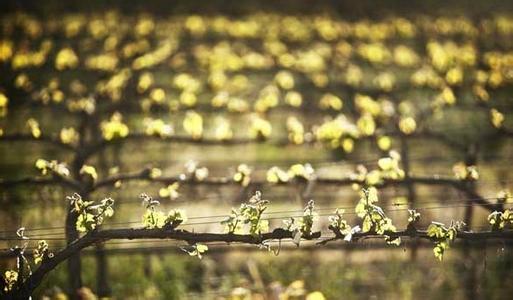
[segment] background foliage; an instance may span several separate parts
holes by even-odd
[[[47,239],[51,250],[65,246],[64,224],[69,207],[65,197],[79,191],[72,185],[6,184],[31,178],[71,177],[87,190],[87,201],[111,197],[116,200],[115,213],[105,226],[140,224],[144,209],[138,196],[143,191],[159,200],[162,211],[183,208],[191,217],[184,225],[187,230],[223,232],[225,218],[259,189],[272,204],[272,211],[287,211],[268,221],[271,228],[283,226],[282,219],[301,211],[312,197],[319,208],[345,207],[349,224],[360,221],[352,212],[361,198],[350,184],[308,184],[313,177],[328,179],[359,178],[371,186],[384,180],[416,176],[435,176],[468,181],[468,188],[493,204],[499,203],[510,186],[512,85],[513,68],[511,4],[504,1],[462,3],[458,1],[386,2],[281,1],[259,4],[248,1],[210,1],[200,7],[184,1],[123,2],[119,1],[67,2],[6,2],[1,4],[0,69],[0,125],[1,231],[0,247],[6,250],[19,242],[7,239],[20,227],[46,229],[26,234]],[[284,240],[279,257],[253,247],[213,244],[202,260],[184,255],[177,242],[151,241],[110,241],[82,252],[83,283],[95,293],[106,293],[118,298],[226,298],[243,299],[282,294],[285,299],[301,299],[318,290],[328,299],[346,298],[505,298],[510,292],[511,248],[508,241],[457,243],[441,264],[433,258],[432,243],[404,241],[400,247],[384,247],[384,243],[367,240],[321,248],[305,241],[299,249]],[[454,220],[464,220],[472,231],[488,228],[489,210],[473,205],[471,195],[444,185],[417,185],[381,186],[380,203],[397,228],[407,228],[408,206],[418,208],[422,215],[418,225],[425,229],[433,219],[448,224]],[[60,265],[35,293],[57,298],[60,290],[69,292],[66,265]],[[101,292],[97,266],[107,267],[109,288]],[[74,166],[79,149],[92,149],[87,159]],[[0,260],[1,270],[13,268],[14,259],[7,255]],[[328,215],[320,215],[314,229],[328,228]],[[145,180],[114,180],[125,173]],[[237,184],[210,184],[217,177]],[[188,181],[173,185],[182,173]],[[255,233],[267,226],[256,222]]]

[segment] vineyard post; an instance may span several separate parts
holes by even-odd
[[[400,131],[400,146],[402,166],[404,171],[404,178],[406,182],[406,186],[408,198],[408,205],[410,208],[414,208],[416,203],[416,192],[415,187],[413,182],[409,180],[411,171],[409,151],[408,138]],[[413,238],[410,249],[411,250],[410,257],[412,261],[415,261],[417,256],[418,241]]]
[[[91,179],[84,176],[81,171],[91,153],[90,152],[90,146],[87,139],[94,134],[95,129],[98,125],[96,121],[97,115],[90,115],[85,112],[81,112],[79,116],[80,121],[78,128],[78,141],[77,146],[73,152],[73,157],[70,168],[70,172],[72,177],[78,185],[78,192],[84,199],[88,199],[93,191],[92,186]],[[82,272],[81,264],[80,251],[70,257],[68,261],[68,276],[71,299],[78,299],[78,291],[83,286],[81,270]],[[73,209],[71,202],[68,206],[65,229],[66,241],[68,245],[81,237],[78,232],[76,226],[78,215]]]
[[[109,282],[109,269],[108,258],[105,252],[105,247],[103,242],[95,243],[95,249],[96,273],[96,280],[97,294],[99,298],[110,297],[112,296],[112,291]],[[106,157],[105,149],[102,149],[98,154],[98,158],[99,168],[101,173],[106,176],[108,175],[108,166]],[[93,130],[97,131],[94,134],[97,136],[101,135],[99,134],[97,127]]]
[[[81,191],[78,192],[85,198],[89,196],[81,181],[81,176],[80,171],[84,163],[85,159],[83,154],[89,119],[86,113],[82,113],[80,116],[80,123],[78,127],[78,146],[74,151],[74,156],[70,167],[72,176],[80,185]],[[82,286],[81,269],[81,262],[80,253],[77,252],[68,259],[68,277],[71,299],[78,299],[77,292]],[[67,212],[65,229],[66,241],[68,245],[80,237],[75,225],[77,221],[78,215],[77,213],[73,211],[73,206],[69,203]]]
[[[470,241],[464,241],[463,254],[468,260],[467,269],[468,267],[466,274],[464,275],[465,285],[465,289],[466,299],[476,299],[477,295],[476,284],[476,263],[474,258],[472,257],[471,248],[469,245]],[[464,162],[466,167],[473,166],[477,166],[478,154],[478,144],[470,144],[467,149]],[[465,208],[464,217],[465,229],[470,230],[472,226],[473,219],[474,213],[474,208],[471,204]],[[475,193],[476,191],[476,180],[467,180],[465,183],[467,189]]]

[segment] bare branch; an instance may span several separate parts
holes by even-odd
[[[29,295],[42,281],[46,274],[73,255],[79,252],[83,249],[98,242],[115,239],[169,239],[186,242],[191,244],[198,243],[215,242],[238,243],[253,244],[257,245],[268,240],[293,238],[293,232],[282,229],[276,229],[272,232],[259,235],[251,235],[247,234],[241,235],[235,234],[197,233],[180,230],[152,229],[109,229],[111,230],[92,231],[82,237],[67,245],[67,247],[60,252],[56,253],[54,257],[46,259],[42,263],[24,282],[20,284],[16,290],[12,291],[8,294],[6,299],[18,299]],[[310,236],[303,237],[306,239],[315,239],[320,237],[320,232],[316,232]]]
[[[37,138],[30,134],[8,134],[6,135],[0,136],[0,142],[11,142],[22,141],[37,142],[41,142],[51,144],[59,147],[64,150],[72,151],[76,151],[75,147],[69,144],[65,144],[58,139],[51,136],[46,135],[42,135]]]
[[[5,299],[18,299],[29,295],[42,281],[46,275],[60,264],[83,249],[96,243],[116,239],[167,239],[186,242],[190,244],[201,243],[219,242],[252,244],[257,245],[270,240],[274,240],[289,239],[293,238],[294,232],[279,228],[272,232],[259,235],[240,234],[196,233],[183,230],[163,229],[115,229],[92,231],[80,238],[67,245],[67,247],[56,254],[52,258],[48,258],[22,283],[14,290],[7,294]],[[357,233],[353,234],[353,242],[363,238],[382,238],[386,235],[393,238],[400,237],[419,238],[431,240],[426,231],[419,231],[412,229],[406,229],[406,230],[394,232],[385,232],[382,236],[373,232]],[[513,239],[513,231],[488,231],[478,232],[462,231],[456,235],[456,239],[471,240]],[[336,240],[343,239],[343,236],[335,233],[335,237],[328,239],[322,240],[318,243],[323,245]],[[302,238],[309,240],[321,239],[321,232],[316,232],[309,236],[305,236]]]
[[[146,168],[138,172],[115,175],[103,180],[98,181],[91,189],[92,192],[102,187],[114,185],[117,181],[147,181],[156,183],[169,184],[179,182],[184,184],[201,185],[217,185],[221,186],[230,185],[240,185],[229,177],[208,177],[202,181],[197,180],[192,177],[186,177],[181,175],[168,177],[164,176],[154,178],[150,176],[150,169]],[[434,175],[436,176],[412,176],[402,179],[386,179],[382,182],[376,185],[376,187],[398,186],[402,185],[413,184],[448,186],[463,192],[469,197],[469,201],[477,204],[490,211],[502,210],[502,205],[491,203],[474,191],[467,188],[466,182],[452,177]],[[351,177],[345,178],[318,178],[312,179],[317,184],[326,185],[349,186],[353,184],[366,184],[359,179]],[[296,185],[306,183],[306,180],[294,179],[287,182],[276,183],[276,185]],[[264,178],[257,180],[252,180],[249,185],[258,186],[269,184]]]
[[[52,171],[52,176],[44,177],[27,177],[18,179],[10,180],[0,179],[0,187],[9,188],[21,185],[61,185],[75,191],[82,191],[81,183],[68,177],[59,174]]]
[[[286,139],[264,139],[242,138],[234,138],[226,140],[222,140],[214,138],[204,138],[196,139],[190,136],[177,136],[161,137],[152,135],[148,135],[144,133],[130,133],[129,135],[123,138],[119,138],[110,140],[102,140],[96,143],[90,144],[85,151],[85,156],[86,158],[106,147],[130,141],[159,141],[171,143],[196,144],[199,145],[221,145],[228,146],[265,143],[266,144],[276,146],[297,145]],[[415,132],[407,137],[414,139],[425,138],[438,140],[452,148],[462,150],[464,147],[453,140],[447,137],[442,134],[433,132],[426,129],[424,130]],[[389,132],[382,132],[369,136],[362,136],[356,139],[360,141],[367,140],[372,140],[383,135],[395,136],[399,134],[393,130]],[[306,144],[311,144],[322,143],[322,142],[314,139],[303,142]]]
[[[60,181],[55,179],[56,178],[40,177],[26,177],[24,178],[23,178],[11,180],[0,179],[0,186],[1,186],[5,188],[10,188],[19,185],[57,185],[61,183]]]
[[[434,240],[432,237],[428,236],[427,231],[423,230],[405,229],[405,230],[393,232],[392,231],[388,231],[383,234],[378,234],[372,231],[366,232],[360,232],[352,234],[352,241],[357,241],[361,239],[368,238],[383,238],[387,236],[393,239],[398,237],[417,238],[425,239],[430,240]],[[466,231],[459,231],[456,236],[456,239],[477,241],[496,239],[513,239],[513,231],[484,231],[480,232]],[[323,240],[317,243],[320,245],[324,245],[330,242],[338,240],[343,240],[345,236],[339,233],[334,231],[335,236],[331,238]]]

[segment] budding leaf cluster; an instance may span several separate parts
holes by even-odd
[[[311,180],[315,178],[315,171],[310,164],[294,164],[286,171],[276,166],[271,167],[266,173],[266,177],[268,182],[276,184],[289,182],[290,180],[295,179],[303,180],[307,181]]]
[[[129,135],[129,129],[127,125],[123,123],[122,116],[119,112],[115,112],[108,121],[101,122],[100,126],[103,138],[108,141],[119,138],[123,138]]]
[[[4,274],[4,292],[8,292],[13,289],[16,284],[18,281],[18,272],[14,270],[7,270]]]
[[[187,221],[187,217],[184,210],[176,209],[172,209],[166,214],[156,208],[160,205],[160,202],[147,195],[143,193],[139,196],[143,201],[143,205],[145,205],[146,209],[145,213],[143,214],[142,221],[143,226],[148,229],[159,229],[163,228],[168,229],[174,229],[183,223]]]
[[[343,217],[344,209],[340,209],[336,208],[335,215],[327,217],[330,223],[330,225],[329,226],[331,230],[336,231],[335,232],[344,236],[344,240],[348,242],[352,241],[352,236],[356,233],[360,232],[361,230],[360,226],[351,227],[348,223]]]
[[[45,240],[42,240],[38,242],[38,246],[34,251],[33,253],[34,263],[37,264],[41,263],[45,258],[52,255],[53,254],[49,253],[48,244]]]
[[[100,203],[96,204],[92,201],[87,201],[83,200],[79,194],[76,193],[66,198],[71,201],[72,211],[78,214],[76,225],[76,229],[80,232],[88,232],[95,229],[100,225],[101,225],[106,217],[112,217],[114,213],[113,205],[115,201],[111,198],[106,198],[100,201]]]
[[[46,175],[50,173],[52,173],[56,174],[60,176],[66,177],[70,175],[70,172],[66,165],[55,160],[49,161],[40,158],[36,160],[35,165],[36,169],[40,171],[42,175]]]
[[[195,244],[188,247],[181,247],[182,250],[187,253],[191,256],[195,256],[199,258],[200,259],[202,259],[202,254],[208,251],[208,246],[204,244],[198,243]]]
[[[242,186],[244,187],[248,186],[251,180],[251,175],[252,171],[250,167],[245,164],[240,164],[237,168],[236,172],[233,176],[233,181],[238,183]]]
[[[388,156],[380,158],[378,161],[378,168],[370,171],[362,165],[358,166],[356,174],[353,175],[354,179],[358,180],[363,184],[367,186],[374,186],[382,183],[386,180],[396,180],[403,179],[405,175],[404,171],[400,167],[400,163],[401,159],[400,154],[395,151],[390,151]]]
[[[229,233],[233,233],[238,234],[243,232],[246,227],[250,235],[259,235],[269,230],[269,224],[268,220],[263,220],[262,216],[267,208],[269,201],[262,199],[262,194],[258,191],[249,199],[248,203],[243,203],[238,210],[233,208],[230,215],[220,223],[225,226],[225,230]]]
[[[355,208],[355,212],[362,220],[362,232],[374,232],[380,235],[384,235],[387,243],[392,244],[399,245],[402,240],[398,237],[393,237],[390,233],[396,232],[396,227],[392,224],[392,220],[386,216],[382,208],[374,204],[374,203],[378,202],[377,188],[371,187],[370,188],[361,190],[361,197],[359,202]]]
[[[313,228],[314,222],[318,219],[318,215],[315,211],[315,205],[314,200],[310,200],[305,207],[303,211],[303,215],[299,218],[296,219],[292,217],[283,221],[285,225],[287,230],[292,232],[293,241],[298,247],[302,236],[303,237],[308,237],[312,236],[313,232]]]
[[[449,244],[455,239],[459,229],[464,225],[462,222],[451,222],[451,226],[447,227],[442,223],[436,222],[432,222],[429,226],[427,230],[427,235],[434,240],[435,246],[433,249],[434,256],[441,261],[443,258],[445,251],[449,248]]]
[[[488,221],[491,226],[492,226],[492,230],[498,231],[504,229],[506,225],[510,225],[513,224],[513,212],[511,209],[507,209],[503,212],[497,211],[492,212],[488,217]]]

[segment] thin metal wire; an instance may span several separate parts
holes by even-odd
[[[483,198],[452,198],[444,200],[444,203],[471,202],[466,205],[461,205],[457,206],[451,205],[440,205],[435,208],[458,207],[476,206],[481,205],[470,201],[481,200],[498,200],[498,197],[485,197]],[[329,210],[333,211],[337,209],[353,209],[355,205],[349,205],[346,206],[316,207],[316,211],[325,211]],[[210,219],[226,218],[229,214],[221,214],[223,215],[199,216],[188,217],[189,220]],[[263,215],[288,214],[299,213],[303,212],[303,208],[298,210],[286,210],[267,212]],[[65,229],[64,225],[59,227],[38,228],[32,229],[25,229],[25,232],[46,230],[47,229],[52,230],[61,229]],[[218,223],[220,220],[213,221],[185,223],[180,226],[186,226],[207,224]],[[112,226],[125,225],[141,223],[141,221],[129,221],[125,222],[114,222],[106,225]],[[441,202],[438,200],[431,201],[416,202],[417,205],[428,204],[437,204]],[[406,205],[409,203],[394,203],[383,207],[390,208]],[[286,218],[292,216],[285,215],[273,218],[268,218],[266,219]],[[13,233],[17,230],[8,230],[6,231],[0,231],[0,233]],[[418,210],[427,209],[423,207],[414,208]],[[505,199],[513,199],[513,197],[508,197]],[[345,214],[352,214],[350,211]],[[106,229],[111,227],[103,227]],[[38,236],[44,236],[42,234]],[[408,208],[402,210],[407,210]],[[391,211],[396,211],[392,209]]]
[[[391,206],[396,208],[389,209],[387,212],[407,211],[407,210],[414,209],[419,211],[426,210],[432,210],[448,208],[457,208],[474,206],[479,204],[473,203],[464,203],[466,204],[449,205],[445,205],[426,207],[418,207],[412,208],[408,207],[402,208],[397,208],[397,205]],[[32,239],[61,240],[67,240],[64,237],[60,238],[52,238],[51,236],[62,235],[63,233],[50,233],[48,234],[43,234],[36,236],[26,236]],[[211,221],[187,223],[180,225],[180,227],[193,226],[198,225],[219,224],[221,220],[211,220]],[[283,215],[279,216],[262,218],[262,220],[275,220],[291,218],[296,218],[304,216],[300,214],[298,215]],[[4,241],[25,240],[18,237],[0,237],[0,241]],[[303,210],[293,210],[289,211],[285,211],[275,212],[276,213],[289,213],[291,214],[303,212]],[[333,215],[333,213],[318,213],[317,215],[320,217],[324,217]],[[130,222],[120,222],[116,224],[122,225],[136,223],[140,223],[140,221],[134,221]],[[324,208],[316,209],[317,211],[322,210],[333,210],[338,208],[334,207],[332,208]],[[357,212],[352,211],[343,213],[346,215],[355,215]],[[203,217],[195,217],[198,218],[216,218],[220,216],[205,216]],[[112,227],[104,227],[104,229],[115,229]],[[494,198],[483,198],[488,200],[493,199],[497,199],[496,197]],[[354,208],[354,206],[349,206],[345,208]],[[227,215],[223,215],[222,217],[227,217]],[[481,199],[480,197],[475,199]],[[400,204],[403,205],[408,205],[406,204]],[[338,207],[339,209],[344,208]],[[50,236],[49,238],[47,237],[44,236]]]

